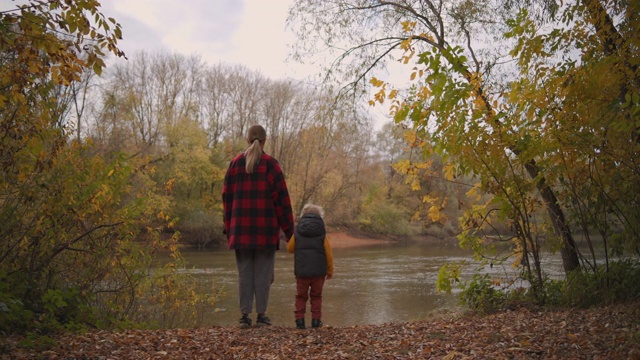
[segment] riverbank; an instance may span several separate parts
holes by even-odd
[[[79,335],[62,335],[54,338],[56,344],[47,349],[26,349],[18,347],[16,337],[0,341],[0,359],[268,359],[610,359],[640,360],[640,300],[629,303],[589,309],[533,310],[522,309],[482,317],[478,316],[439,317],[415,322],[299,330],[292,327],[275,325],[265,328],[239,329],[235,327],[212,327],[197,329],[106,331],[94,331]]]
[[[332,232],[328,234],[329,241],[332,249],[351,248],[360,247],[382,245],[388,245],[393,243],[394,241],[386,239],[368,238],[364,238],[356,237],[346,232]]]
[[[454,246],[458,246],[458,239],[452,236],[446,238],[424,235],[404,238],[398,237],[388,237],[372,234],[362,233],[354,230],[336,229],[331,229],[327,232],[332,248],[346,248],[361,247],[381,245],[386,245],[410,242],[417,242],[427,244]]]

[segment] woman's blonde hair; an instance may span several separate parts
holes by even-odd
[[[266,138],[266,130],[260,125],[253,125],[248,129],[247,136],[247,141],[249,142],[250,146],[246,149],[244,153],[246,160],[246,165],[245,169],[247,173],[252,173],[255,167],[259,163],[262,153],[262,146]]]
[[[306,214],[314,214],[318,215],[322,218],[324,218],[324,211],[322,207],[318,205],[307,203],[309,204],[305,204],[301,212],[301,217]]]

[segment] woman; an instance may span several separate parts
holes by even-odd
[[[293,235],[294,225],[292,208],[283,172],[277,160],[266,154],[263,150],[266,139],[266,130],[260,125],[254,125],[249,128],[247,135],[248,148],[232,160],[226,173],[222,192],[224,211],[224,223],[229,249],[234,249],[238,271],[239,303],[241,312],[240,327],[247,328],[251,326],[249,315],[252,311],[254,296],[257,314],[256,326],[271,325],[271,321],[266,315],[270,289],[274,276],[275,251],[279,249],[280,231],[284,232],[287,241]]]

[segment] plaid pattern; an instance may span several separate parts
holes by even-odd
[[[245,170],[245,157],[242,152],[232,160],[226,173],[224,181],[222,194],[224,210],[224,222],[225,230],[228,240],[229,249],[279,249],[279,237],[281,228],[285,234],[287,240],[292,236],[294,229],[294,222],[290,199],[283,172],[277,160],[263,152],[262,156],[253,173],[247,174]]]

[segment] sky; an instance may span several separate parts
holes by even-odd
[[[122,27],[123,39],[118,42],[118,47],[129,57],[135,56],[136,52],[143,51],[149,52],[164,51],[181,54],[186,56],[197,55],[204,61],[212,65],[217,63],[240,64],[259,72],[266,77],[276,80],[289,78],[299,80],[303,80],[316,74],[320,69],[287,60],[289,53],[289,46],[296,40],[291,31],[286,30],[286,20],[289,8],[295,0],[100,0],[101,12],[107,17],[113,17]],[[379,107],[369,109],[374,119],[374,128],[379,129],[387,121],[388,109]],[[0,11],[12,8],[27,0],[0,0]],[[127,61],[122,58],[114,61]]]
[[[295,36],[285,28],[288,11],[294,0],[101,0],[103,14],[108,17],[113,17],[123,26],[123,38],[117,45],[129,56],[140,50],[150,51],[163,50],[180,53],[187,56],[198,55],[210,65],[222,62],[230,64],[241,64],[252,70],[256,70],[270,79],[282,79],[289,78],[302,80],[316,74],[320,69],[287,60],[289,53],[289,47],[295,40]],[[379,130],[383,124],[388,122],[388,107],[379,106],[369,109],[369,113],[374,119],[374,129]]]
[[[180,53],[187,56],[198,55],[205,61],[211,64],[222,62],[233,64],[241,64],[258,71],[267,77],[274,79],[288,78],[301,79],[314,70],[287,61],[288,51],[287,45],[294,41],[294,35],[284,30],[288,9],[294,0],[101,0],[102,11],[105,16],[115,18],[123,27],[123,37],[118,46],[129,56],[141,50],[150,52],[161,50]]]

